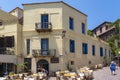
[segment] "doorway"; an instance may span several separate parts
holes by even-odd
[[[43,68],[48,71],[49,74],[49,64],[47,60],[43,59],[42,59],[38,61],[37,64],[37,71],[38,73],[39,66]]]
[[[0,63],[0,76],[1,78],[4,74],[3,67],[3,63]]]
[[[0,77],[2,77],[6,74],[9,74],[10,72],[14,72],[14,64],[12,63],[0,63]]]

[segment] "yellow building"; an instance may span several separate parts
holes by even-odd
[[[4,76],[2,75],[7,74],[12,71],[16,71],[16,68],[14,64],[20,63],[22,62],[21,58],[22,50],[22,27],[18,22],[18,18],[8,13],[1,10],[0,11],[0,76]]]
[[[16,7],[16,8],[9,12],[11,14],[17,17],[19,22],[19,24],[23,25],[23,9],[22,9],[18,7]]]
[[[26,67],[27,65],[27,70],[25,67],[25,71],[31,71],[34,73],[38,72],[39,67],[42,67],[46,69],[50,73],[51,73],[58,70],[63,70],[68,69],[68,66],[74,70],[79,67],[84,66],[86,66],[98,64],[109,63],[110,59],[110,49],[108,43],[105,42],[99,39],[91,37],[87,35],[87,15],[74,8],[67,4],[61,1],[56,2],[35,3],[29,4],[23,4],[23,10],[17,7],[8,13],[1,10],[0,11],[0,76],[1,76],[8,73],[12,71],[16,71],[17,72],[21,71],[21,68],[15,66],[14,64],[22,64],[27,62]],[[23,23],[21,22],[24,21]]]
[[[93,65],[96,64],[103,63],[106,56],[107,60],[111,59],[110,58],[110,49],[107,43],[103,42],[103,41],[96,38],[91,37],[87,35],[87,15],[74,8],[67,4],[61,1],[57,2],[53,2],[37,3],[27,4],[23,4],[24,12],[23,34],[22,38],[23,40],[22,45],[23,43],[22,49],[23,47],[24,62],[29,62],[28,66],[27,64],[29,70],[31,70],[33,72],[38,72],[38,69],[40,66],[43,67],[51,73],[52,72],[58,70],[63,70],[67,69],[67,63],[74,70],[78,67],[93,64]]]

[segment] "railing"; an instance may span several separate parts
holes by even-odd
[[[56,55],[56,50],[55,49],[43,50],[35,49],[37,50],[33,49],[35,50],[32,50],[32,54],[34,57],[45,56],[51,56],[51,57]]]
[[[49,22],[45,22],[41,23],[35,23],[35,30],[38,32],[51,32],[52,28],[52,24]]]
[[[15,51],[14,48],[2,47],[4,48],[0,48],[0,54],[9,55],[15,55]]]

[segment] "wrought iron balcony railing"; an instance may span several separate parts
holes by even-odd
[[[35,23],[35,30],[38,32],[51,32],[52,30],[52,24],[49,22],[44,22],[40,23]]]
[[[9,55],[15,55],[15,49],[14,48],[2,47],[4,48],[0,48],[0,54]]]
[[[32,49],[32,54],[34,57],[45,56],[51,56],[51,57],[56,55],[56,50],[54,49],[44,50],[34,49],[33,51]]]

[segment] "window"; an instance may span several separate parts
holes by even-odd
[[[6,42],[5,40],[6,43],[6,45],[5,43],[6,47],[14,47],[14,36],[9,36],[5,37]]]
[[[74,65],[74,61],[70,61],[70,64],[73,65]]]
[[[4,37],[0,37],[0,47],[14,47],[14,36],[6,36]]]
[[[47,29],[48,27],[48,23],[49,25],[48,20],[48,14],[42,14],[41,17],[41,28],[43,29]]]
[[[27,54],[30,54],[30,39],[25,40],[27,41]]]
[[[95,47],[96,46],[92,45],[92,54],[94,57],[95,53]]]
[[[100,55],[102,58],[103,54],[103,49],[104,48],[100,47]]]
[[[89,60],[88,63],[89,64],[93,63]]]
[[[105,29],[107,30],[108,29],[108,25],[106,25]]]
[[[87,43],[83,43],[82,46],[82,53],[84,54],[88,54],[88,44]]]
[[[28,67],[23,69],[26,71],[26,72],[31,70],[31,58],[24,58],[24,60],[25,66]]]
[[[5,47],[6,43],[5,45],[5,38],[4,37],[0,37],[0,47]]]
[[[4,23],[0,22],[0,26],[4,25],[2,24]]]
[[[100,27],[100,33],[102,33],[102,27]]]
[[[85,34],[85,25],[86,24],[82,23],[82,34]]]
[[[74,22],[73,18],[69,18],[69,29],[74,30]]]
[[[49,43],[49,42],[48,38],[42,38],[41,41],[41,49],[42,55],[48,55]]]
[[[75,52],[75,41],[74,40],[70,40],[70,52]]]

